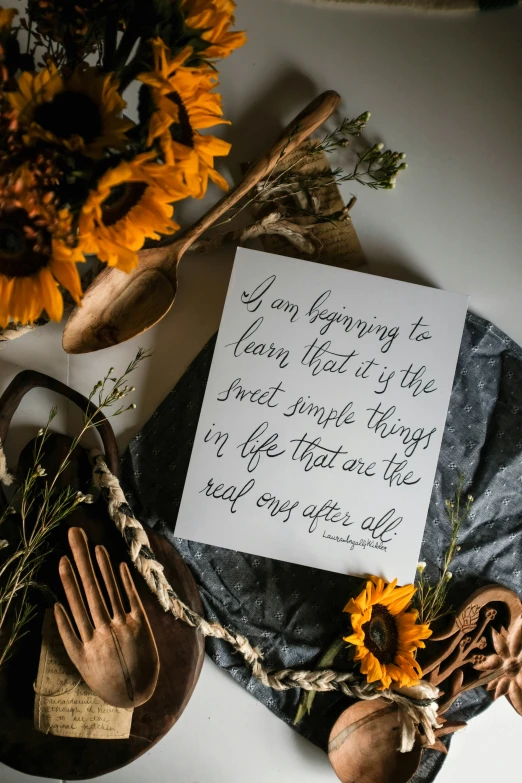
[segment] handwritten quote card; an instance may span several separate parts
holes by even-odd
[[[290,562],[353,575],[375,574],[403,584],[413,580],[429,504],[468,302],[467,296],[240,248],[236,256],[175,532],[178,537]]]

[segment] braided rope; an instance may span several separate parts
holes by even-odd
[[[375,683],[369,683],[350,672],[338,672],[328,669],[311,671],[305,670],[284,669],[279,671],[268,671],[262,663],[263,657],[260,650],[252,646],[247,638],[241,634],[234,634],[217,622],[209,622],[194,611],[181,600],[165,577],[163,566],[155,559],[148,537],[142,525],[133,515],[117,478],[110,472],[101,453],[97,451],[91,453],[95,460],[93,473],[94,483],[101,491],[106,500],[110,517],[126,541],[132,562],[157,598],[163,609],[202,633],[206,637],[224,640],[241,655],[250,668],[254,677],[265,686],[281,692],[295,687],[316,692],[340,691],[348,697],[363,700],[383,698],[397,704],[402,732],[400,751],[407,752],[413,748],[418,724],[422,725],[426,736],[426,744],[435,743],[434,729],[438,728],[436,699],[438,695],[438,689],[424,681],[410,688],[378,690]]]
[[[8,469],[5,454],[3,448],[1,438],[0,440],[0,484],[4,484],[4,486],[8,486],[12,484],[14,479],[12,475]]]

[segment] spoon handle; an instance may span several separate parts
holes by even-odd
[[[304,141],[322,124],[327,120],[337,107],[340,101],[340,96],[337,92],[330,90],[324,92],[315,98],[284,130],[280,136],[271,146],[248,170],[239,184],[191,227],[179,240],[182,249],[176,260],[180,258],[198,237],[202,234],[242,198],[262,179],[269,174],[276,165]]]

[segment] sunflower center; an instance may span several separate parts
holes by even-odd
[[[102,134],[102,122],[97,104],[88,96],[81,93],[66,90],[56,95],[50,102],[45,102],[39,105],[34,114],[34,119],[43,129],[48,131],[60,138],[68,139],[74,135],[80,136],[87,145],[92,142]]]
[[[147,188],[147,183],[139,181],[137,182],[125,182],[114,186],[105,200],[101,203],[104,226],[112,226],[126,216],[133,207],[138,204]]]
[[[386,607],[377,603],[372,608],[372,615],[370,620],[361,626],[365,636],[364,644],[367,648],[377,659],[381,663],[392,663],[397,652],[398,646],[398,632],[395,619]]]
[[[32,222],[25,209],[17,208],[0,214],[0,273],[9,277],[27,277],[35,274],[48,265],[50,256],[44,252],[42,244],[50,248],[51,244],[51,236],[46,232],[33,226]]]
[[[191,148],[194,146],[194,134],[191,125],[189,116],[182,100],[177,92],[172,92],[165,97],[169,98],[173,103],[175,103],[179,110],[179,122],[171,124],[170,131],[173,140]]]

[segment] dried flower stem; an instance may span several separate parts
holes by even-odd
[[[419,622],[426,624],[430,624],[444,616],[452,609],[446,605],[450,581],[453,575],[449,569],[455,555],[459,551],[458,540],[461,527],[468,516],[474,499],[469,493],[464,502],[463,498],[464,476],[460,475],[458,485],[455,493],[454,500],[446,500],[446,510],[451,526],[451,533],[450,542],[444,556],[439,578],[435,585],[431,585],[425,575],[426,563],[418,563],[418,588],[414,598],[414,603],[419,612]]]
[[[265,235],[278,235],[283,236],[300,251],[308,255],[315,255],[320,249],[321,245],[318,239],[310,232],[309,227],[296,224],[284,217],[282,213],[276,211],[248,226],[221,234],[217,234],[209,238],[204,238],[197,241],[191,246],[190,251],[203,253],[212,252],[224,245],[231,242],[242,245],[249,240]]]
[[[294,129],[271,172],[258,185],[255,192],[238,206],[232,208],[228,217],[213,226],[217,227],[229,223],[250,206],[269,201],[278,201],[286,199],[290,194],[306,193],[333,184],[337,185],[349,181],[355,181],[372,189],[391,189],[395,187],[397,174],[407,167],[404,153],[385,149],[382,143],[376,144],[357,154],[357,160],[352,170],[346,173],[340,167],[331,172],[310,172],[303,176],[295,172],[304,162],[321,153],[329,154],[336,150],[346,148],[350,143],[350,138],[359,137],[370,117],[370,112],[365,112],[354,119],[344,119],[342,123],[320,141],[312,142],[292,164],[280,170],[280,165],[286,154],[288,146],[299,129],[299,125]],[[291,212],[307,216],[314,213],[304,208],[295,207]]]
[[[10,505],[0,515],[0,527],[11,514],[18,514],[20,521],[20,539],[15,551],[0,564],[0,667],[8,658],[15,642],[27,632],[27,625],[34,615],[37,608],[28,602],[28,594],[32,588],[42,588],[37,581],[37,573],[48,552],[47,543],[50,533],[81,504],[92,502],[92,498],[68,487],[58,492],[56,487],[57,481],[69,464],[71,455],[88,429],[99,427],[101,411],[112,407],[135,389],[126,383],[129,375],[148,354],[141,349],[120,377],[110,377],[113,372],[112,367],[104,378],[95,385],[89,397],[91,408],[85,412],[81,431],[72,441],[54,476],[41,487],[41,479],[47,475],[41,465],[45,452],[45,445],[50,435],[50,425],[57,413],[56,407],[51,410],[46,426],[40,430],[35,442],[31,467],[19,487]],[[132,404],[127,406],[121,405],[110,416],[116,416],[136,406]],[[2,636],[8,627],[8,637],[3,641]],[[110,388],[105,389],[109,380],[112,384]]]

